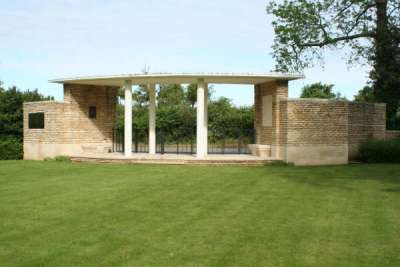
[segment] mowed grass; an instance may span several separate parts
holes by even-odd
[[[294,167],[276,166],[254,167],[121,165],[78,164],[54,162],[4,161],[0,164],[0,266],[400,266],[400,165],[355,165],[332,167]]]

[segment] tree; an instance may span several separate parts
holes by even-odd
[[[359,90],[357,95],[354,96],[355,101],[360,102],[375,102],[374,94],[373,89],[371,86],[365,86],[360,90]]]
[[[2,87],[2,83],[0,81],[0,138],[9,137],[13,137],[21,141],[23,136],[23,102],[49,100],[53,100],[53,97],[48,96],[44,96],[39,93],[37,89],[33,90],[23,91],[18,90],[15,86],[6,89]]]
[[[187,88],[186,89],[186,99],[190,104],[192,108],[193,108],[197,100],[197,84],[189,84]]]
[[[197,86],[193,85],[184,88],[179,85],[162,85],[158,93],[158,102],[156,120],[157,134],[163,134],[164,141],[169,143],[182,142],[190,143],[195,141],[196,123],[196,110],[195,105],[197,97]],[[254,119],[254,110],[253,106],[235,107],[229,99],[221,97],[217,100],[212,100],[211,96],[213,92],[212,87],[209,87],[208,94],[209,99],[208,110],[210,141],[214,141],[229,138],[235,139],[242,138],[252,139]],[[133,104],[133,129],[135,133],[134,139],[140,142],[145,142],[148,129],[148,108],[146,104],[135,101]],[[117,122],[116,127],[123,130],[124,124],[124,108],[122,104],[117,104]]]
[[[189,84],[186,88],[185,93],[186,101],[190,104],[192,108],[194,107],[197,101],[197,84]],[[208,99],[210,100],[212,95],[214,92],[213,86],[208,86]]]
[[[209,118],[209,127],[210,137],[215,140],[227,138],[237,139],[238,138],[247,137],[252,138],[254,125],[254,110],[253,106],[249,106],[237,107],[232,104],[231,100],[225,97],[221,97],[214,101],[210,101],[208,108]]]
[[[20,91],[14,86],[7,89],[3,88],[0,80],[0,159],[18,159],[22,158],[23,120],[23,102],[49,100],[53,100],[53,97],[47,96],[47,97],[40,94],[37,89],[30,91]]]
[[[157,100],[158,98],[158,105],[159,107],[164,106],[172,106],[179,105],[183,104],[185,100],[185,96],[184,89],[181,85],[177,84],[171,84],[169,85],[160,85],[160,89],[158,93]]]
[[[316,83],[304,86],[302,89],[301,98],[312,98],[333,99],[346,99],[342,97],[340,93],[336,93],[332,92],[332,90],[334,86],[333,84],[323,84],[320,82]]]
[[[361,62],[368,63],[373,66],[370,76],[374,90],[374,96],[377,101],[387,103],[388,126],[391,127],[390,121],[394,116],[400,103],[400,2],[396,0],[285,0],[281,1],[272,0],[266,10],[275,17],[273,25],[276,36],[273,44],[274,56],[277,62],[276,70],[287,71],[300,71],[307,67],[313,66],[317,62],[323,60],[323,52],[327,49],[341,49],[348,48],[351,52],[348,59],[348,63]]]
[[[147,104],[149,100],[149,96],[148,91],[146,86],[141,85],[133,91],[132,98],[139,106],[147,105]]]

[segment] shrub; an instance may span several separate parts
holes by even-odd
[[[400,163],[400,140],[370,140],[360,145],[360,158],[364,161],[370,163]]]
[[[294,166],[294,164],[290,162],[285,162],[280,160],[278,161],[274,161],[265,163],[266,166]]]
[[[69,162],[71,161],[69,156],[61,155],[55,157],[55,161],[60,162]]]
[[[69,156],[61,155],[55,157],[54,158],[50,157],[48,157],[44,158],[44,161],[49,161],[64,162],[69,162],[71,161]]]
[[[21,141],[16,138],[10,137],[4,137],[0,139],[0,160],[22,159],[23,151],[23,147]]]

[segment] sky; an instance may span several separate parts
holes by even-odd
[[[0,0],[0,80],[7,86],[15,85],[22,90],[38,88],[41,93],[55,96],[57,100],[62,100],[62,85],[49,83],[49,79],[80,76],[140,73],[146,64],[151,72],[188,72],[269,73],[274,67],[271,47],[274,36],[271,24],[272,18],[265,10],[268,0],[215,0],[211,1],[197,0],[72,0]],[[303,71],[307,78],[289,83],[289,97],[299,97],[303,85],[319,81],[335,85],[333,89],[350,99],[367,83],[369,66],[347,66],[344,53],[340,51],[327,53],[324,67],[319,66]],[[253,105],[253,86],[214,85],[215,98],[222,96],[230,98],[237,105]]]

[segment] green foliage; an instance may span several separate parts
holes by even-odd
[[[320,0],[316,1],[306,0],[270,0],[266,11],[274,16],[273,26],[276,35],[273,46],[274,51],[273,55],[277,61],[277,69],[298,71],[313,65],[322,59],[323,48],[338,48],[349,47],[352,53],[348,62],[363,60],[370,61],[372,56],[375,52],[373,45],[374,40],[379,39],[379,31],[388,31],[388,35],[394,36],[400,25],[400,11],[397,0],[368,1],[364,0],[359,1],[345,0]],[[379,11],[384,17],[377,17]],[[377,23],[382,23],[383,27],[379,28]]]
[[[302,89],[301,98],[312,98],[333,99],[340,99],[344,100],[345,98],[340,95],[342,94],[332,92],[334,85],[330,84],[331,85],[325,84],[320,83],[322,82],[317,82],[319,83],[315,83],[308,85],[304,86]]]
[[[276,160],[278,161],[274,161],[265,163],[265,166],[274,166],[289,167],[293,167],[294,165],[293,163],[283,162],[285,161]]]
[[[159,107],[168,106],[174,106],[181,105],[183,100],[185,100],[185,93],[184,89],[181,85],[175,84],[171,84],[173,85],[161,85],[158,94],[157,98]]]
[[[0,138],[10,136],[22,141],[23,123],[23,102],[36,101],[48,100],[52,100],[54,97],[45,97],[39,93],[37,89],[30,91],[22,91],[18,90],[15,86],[6,89],[2,87],[0,81]]]
[[[187,87],[186,94],[186,99],[190,104],[192,108],[193,108],[197,100],[197,84],[191,84]]]
[[[360,102],[375,102],[374,92],[372,87],[368,86],[364,86],[361,90],[359,90],[357,95],[354,96],[355,101]]]
[[[194,138],[195,127],[196,123],[196,116],[195,109],[189,106],[179,105],[177,106],[164,106],[157,110],[157,121],[156,123],[158,132],[163,135],[164,140],[167,142],[174,142],[178,140],[190,140]]]
[[[396,40],[389,42],[384,42],[377,46],[377,52],[373,56],[374,61],[373,68],[370,75],[372,79],[372,83],[374,90],[374,97],[376,101],[386,103],[387,121],[387,127],[390,129],[400,129],[400,124],[396,124],[398,120],[396,117],[400,107],[400,28],[399,28],[395,37],[391,36]]]
[[[197,96],[196,92],[197,86],[192,84],[185,88],[179,85],[163,85],[158,92],[158,98],[156,120],[157,133],[163,136],[165,142],[172,143],[178,141],[194,141],[196,128],[196,110],[195,106]],[[253,137],[254,111],[252,106],[248,107],[235,107],[228,98],[221,98],[215,101],[211,100],[212,88],[209,88],[209,99],[208,110],[210,141],[214,141],[223,138]],[[148,129],[148,102],[135,102],[133,108],[133,129],[136,140],[141,141],[146,141]],[[123,105],[117,105],[117,128],[123,129],[124,125],[124,109]]]
[[[1,137],[0,140],[0,160],[1,160],[22,159],[23,155],[22,151],[23,151],[22,143],[20,139],[13,137]]]
[[[277,61],[276,69],[286,71],[300,71],[317,63],[322,63],[324,51],[338,49],[350,51],[347,63],[354,63],[358,62],[370,64],[373,68],[370,73],[375,101],[387,103],[387,126],[395,129],[396,113],[400,105],[400,9],[398,0],[362,0],[358,1],[348,0],[271,0],[267,8],[268,12],[274,16],[273,26],[276,35],[273,46],[273,55]]]
[[[47,157],[43,160],[45,161],[49,161],[60,162],[68,163],[72,161],[71,160],[69,156],[63,155],[59,155],[53,158],[51,157]]]
[[[146,87],[144,86],[139,86],[139,87],[135,89],[132,95],[132,99],[140,106],[145,105],[149,100],[149,95]]]
[[[367,86],[366,86],[362,88],[364,89],[359,90],[357,95],[353,96],[355,97],[355,101],[360,102],[377,102],[374,92],[374,91],[373,87]],[[389,114],[388,119],[389,120],[388,124],[388,128],[391,129],[400,129],[400,105],[399,105],[396,110],[392,111],[393,114]]]
[[[222,97],[215,101],[211,101],[208,108],[209,114],[209,130],[211,137],[216,140],[224,138],[232,138],[247,137],[252,138],[254,125],[254,111],[253,107],[236,107],[232,104],[230,100],[224,97]]]
[[[71,162],[71,160],[69,156],[61,155],[55,157],[55,161],[60,162]]]
[[[21,159],[23,152],[22,140],[23,138],[23,102],[47,100],[52,100],[52,97],[45,97],[38,92],[37,89],[32,91],[20,91],[14,86],[7,89],[3,88],[0,81],[0,159]]]
[[[364,161],[370,163],[400,163],[400,140],[398,139],[396,140],[370,140],[362,144],[360,148],[360,158]]]

